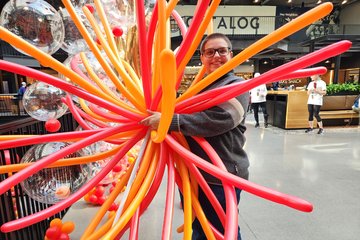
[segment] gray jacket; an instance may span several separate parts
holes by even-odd
[[[249,162],[247,155],[243,148],[246,140],[244,134],[246,129],[245,122],[246,109],[249,103],[249,93],[247,92],[228,101],[203,111],[190,114],[175,114],[170,127],[170,131],[180,131],[186,138],[192,152],[205,160],[210,161],[203,149],[201,148],[191,136],[204,137],[214,149],[222,160],[229,172],[247,180],[249,174],[248,170]],[[244,80],[231,72],[226,74],[202,91],[204,91],[220,87],[226,85]],[[208,183],[220,185],[221,181],[204,171],[200,170]]]

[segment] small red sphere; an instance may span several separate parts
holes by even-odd
[[[70,240],[70,238],[68,234],[66,233],[60,233],[62,234],[59,236],[60,237],[56,239],[58,240]]]
[[[95,191],[94,194],[98,197],[104,196],[103,195],[105,192],[105,188],[101,186],[97,186]]]
[[[51,227],[47,229],[46,234],[45,234],[47,238],[53,240],[58,239],[61,234],[61,229],[59,227],[55,226],[53,227]]]
[[[98,197],[97,196],[93,194],[94,195],[91,195],[89,199],[91,203],[96,204],[98,200]]]
[[[45,125],[45,129],[49,132],[57,132],[61,127],[61,123],[56,119],[48,119],[50,120],[46,121]]]
[[[89,10],[91,13],[94,13],[95,9],[94,8],[91,4],[85,4],[85,5]]]
[[[121,27],[117,26],[113,28],[112,31],[115,37],[121,37],[123,34],[123,29]]]

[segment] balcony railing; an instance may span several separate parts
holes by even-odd
[[[0,94],[0,118],[1,116],[0,124],[7,120],[8,118],[21,117],[25,117],[29,115],[26,112],[23,107],[22,100],[17,97],[17,94]]]

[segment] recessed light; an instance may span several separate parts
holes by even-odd
[[[341,4],[346,4],[347,2],[347,0],[343,0]]]
[[[317,2],[317,4],[321,4],[322,2],[323,1],[319,0]]]

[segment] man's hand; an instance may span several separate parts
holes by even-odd
[[[158,129],[159,121],[160,123],[161,114],[160,112],[156,112],[148,110],[148,114],[149,112],[151,115],[145,118],[138,123],[142,124],[146,126],[149,126],[152,130],[156,130]]]

